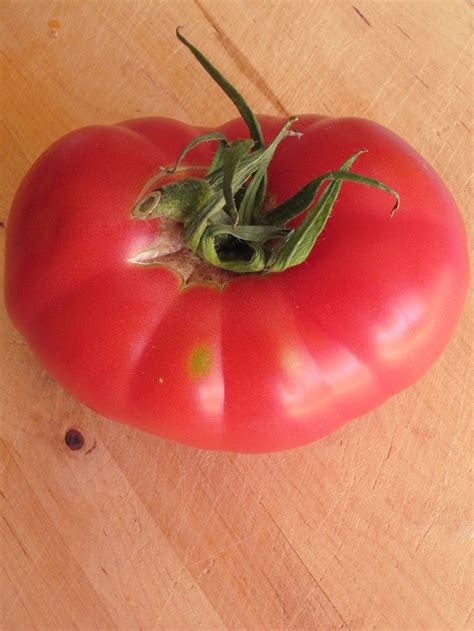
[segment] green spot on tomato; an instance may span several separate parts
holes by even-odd
[[[198,378],[204,376],[209,373],[212,365],[212,354],[208,346],[204,344],[202,344],[193,348],[190,356],[189,365],[189,371],[192,377]]]

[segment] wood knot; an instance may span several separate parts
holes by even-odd
[[[84,446],[84,438],[81,432],[77,429],[71,428],[66,433],[64,438],[66,446],[70,449],[74,451],[79,450]]]

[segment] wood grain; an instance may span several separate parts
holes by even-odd
[[[2,305],[0,377],[2,478],[2,564],[0,613],[1,629],[309,629],[410,629],[449,630],[472,629],[472,490],[470,472],[472,309],[466,306],[459,328],[443,356],[424,379],[371,414],[344,427],[326,440],[289,452],[260,457],[198,451],[150,437],[97,416],[72,399],[45,372],[9,322]],[[388,126],[412,143],[440,172],[464,212],[472,244],[472,18],[469,1],[419,2],[287,0],[96,0],[2,0],[0,241],[3,252],[5,227],[13,194],[32,161],[56,138],[78,126],[158,114],[213,126],[236,114],[174,37],[174,27],[185,22],[188,35],[204,49],[261,113],[316,112],[370,117]],[[71,452],[64,444],[65,431],[73,425],[87,438],[83,449]]]

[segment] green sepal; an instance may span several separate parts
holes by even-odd
[[[256,207],[259,203],[259,197],[261,197],[262,186],[266,188],[266,169],[259,169],[255,174],[245,191],[245,194],[239,208],[238,215],[239,213],[239,221],[244,224],[248,224],[253,223],[256,212],[260,209]]]
[[[330,176],[328,172],[312,180],[299,190],[292,196],[279,205],[271,209],[261,217],[261,222],[265,224],[273,224],[284,225],[309,208],[317,194],[320,187]],[[360,150],[345,161],[338,171],[330,173],[339,173],[347,171],[359,156],[367,150]]]
[[[330,171],[316,178],[302,188],[293,196],[278,206],[270,210],[261,217],[261,222],[265,224],[275,224],[284,225],[309,208],[323,183],[328,180],[339,185],[338,192],[343,181],[349,181],[379,189],[389,193],[395,197],[396,202],[391,212],[392,214],[398,209],[400,200],[398,194],[390,187],[376,180],[357,174],[346,172],[346,169],[350,167],[355,160],[364,151],[360,151],[355,154],[337,171]]]
[[[229,143],[225,140],[221,140],[218,145],[211,164],[207,172],[206,177],[207,178],[213,174],[217,170],[222,168],[223,164],[223,160],[224,150]]]
[[[239,186],[234,183],[235,176],[239,166],[244,156],[247,155],[254,144],[254,140],[237,140],[232,142],[224,149],[223,160],[223,192],[226,205],[225,209],[229,215],[234,226],[238,223],[239,216],[234,197]]]
[[[272,142],[263,148],[252,151],[249,155],[243,158],[239,169],[235,176],[238,178],[238,185],[235,186],[236,190],[255,172],[262,166],[269,164],[278,146],[285,137],[291,135],[299,135],[298,132],[292,132],[290,129],[291,126],[297,119],[296,115],[288,118],[279,132]],[[222,188],[223,184],[223,169],[219,168],[213,173],[206,177],[208,181],[216,190]]]
[[[212,222],[213,216],[223,211],[225,204],[223,192],[219,191],[213,193],[203,206],[199,210],[189,221],[183,228],[183,236],[188,246],[194,253],[198,253],[200,241],[208,223]]]
[[[333,180],[323,192],[313,208],[308,213],[300,225],[280,244],[275,248],[269,257],[267,267],[268,271],[282,271],[303,262],[307,257],[326,224],[342,185],[342,181]],[[341,167],[341,172],[348,176],[347,171],[363,150],[348,158]],[[316,188],[316,192],[321,183]]]
[[[264,143],[261,127],[255,115],[243,97],[237,90],[211,63],[202,53],[180,33],[181,26],[176,29],[176,34],[178,38],[190,51],[211,77],[234,103],[246,124],[249,130],[250,137],[255,141],[255,148],[263,147]]]
[[[162,168],[163,172],[170,174],[174,173],[177,169],[180,163],[187,154],[189,152],[198,145],[204,142],[208,142],[218,140],[225,143],[227,142],[225,135],[221,132],[217,131],[212,131],[197,137],[190,142],[181,152],[174,166],[170,168]]]
[[[357,174],[353,174],[346,171],[363,151],[359,151],[349,158],[342,166],[340,171],[330,172],[313,181],[320,180],[316,188],[316,192],[323,180],[330,180],[330,184],[323,192],[312,209],[310,209],[303,221],[276,247],[269,258],[267,269],[271,272],[283,271],[288,268],[299,264],[305,261],[312,249],[317,239],[325,227],[329,218],[343,182],[344,181],[352,181],[380,189],[392,194],[396,200],[392,213],[399,207],[399,195],[389,187],[375,180]],[[287,213],[287,217],[292,218],[297,215]],[[277,218],[281,218],[282,213],[278,213]]]

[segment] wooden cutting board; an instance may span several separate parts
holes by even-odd
[[[472,409],[469,363],[472,339],[472,311],[466,308],[456,334],[440,360],[422,380],[369,415],[350,424],[323,441],[290,452],[261,456],[209,453],[169,443],[99,417],[75,401],[47,375],[8,320],[2,306],[0,359],[2,479],[2,565],[0,619],[1,629],[269,629],[454,629],[473,629],[470,547],[472,503],[469,432]],[[76,127],[157,114],[215,126],[236,113],[173,35],[176,24],[187,24],[187,35],[210,56],[260,113],[314,112],[371,118],[393,129],[423,153],[445,179],[471,227],[472,19],[469,1],[417,2],[286,0],[96,0],[3,0],[0,9],[2,21],[0,237],[2,250],[9,209],[15,189],[33,160],[55,139]],[[74,452],[65,445],[64,435],[73,426],[85,436],[85,447]]]

